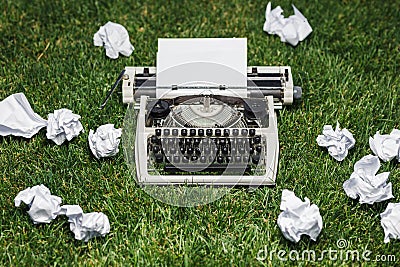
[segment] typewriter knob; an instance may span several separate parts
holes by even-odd
[[[168,102],[163,100],[158,100],[156,103],[152,102],[150,103],[151,108],[150,115],[151,116],[155,118],[160,118],[165,117],[169,114],[170,110],[170,108]],[[153,103],[154,103],[154,106],[151,106]]]

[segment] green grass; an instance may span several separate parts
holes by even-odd
[[[44,118],[55,109],[68,108],[81,115],[85,132],[68,144],[58,146],[46,139],[45,129],[29,140],[13,137],[0,137],[0,266],[43,265],[174,265],[199,266],[232,265],[237,266],[260,265],[346,265],[359,263],[325,258],[324,262],[282,261],[276,256],[261,262],[255,260],[259,250],[314,250],[318,253],[335,248],[337,239],[347,239],[350,248],[361,252],[366,248],[372,251],[371,260],[377,255],[397,255],[397,265],[400,260],[400,240],[383,243],[384,235],[379,215],[386,208],[388,201],[371,206],[358,204],[345,195],[341,185],[350,175],[355,162],[370,152],[367,138],[379,130],[387,134],[394,128],[400,128],[400,66],[399,1],[294,1],[308,19],[315,31],[295,48],[280,42],[279,37],[268,35],[262,31],[266,1],[160,1],[151,4],[144,1],[1,1],[0,5],[0,100],[17,91],[25,93],[35,111]],[[137,186],[126,165],[122,151],[112,159],[97,160],[91,155],[87,141],[88,131],[106,123],[112,123],[121,128],[126,108],[121,102],[121,92],[115,93],[103,111],[97,109],[121,69],[126,66],[155,65],[157,40],[161,37],[248,37],[248,65],[291,65],[295,83],[304,87],[303,102],[281,111],[278,118],[281,154],[276,188],[260,188],[251,193],[241,188],[233,190],[221,199],[210,204],[193,208],[183,208],[166,205],[153,199]],[[61,197],[64,203],[81,205],[84,211],[103,211],[111,221],[111,233],[104,238],[97,238],[86,243],[75,241],[65,218],[58,218],[50,224],[34,226],[24,208],[14,208],[13,200],[19,190],[42,183],[49,187],[52,193]],[[277,225],[281,193],[284,188],[292,190],[301,198],[307,197],[319,207],[325,226],[316,243],[305,237],[297,244],[292,244],[283,237]],[[93,34],[109,20],[120,23],[127,28],[135,50],[131,58],[107,59],[104,50],[92,45]],[[315,140],[325,124],[336,124],[337,120],[354,134],[357,144],[341,164],[333,160],[324,149],[318,147]],[[400,200],[400,167],[397,162],[382,163],[381,171],[392,171],[389,179],[393,184],[394,203]],[[288,16],[292,14],[291,1],[273,1],[273,6],[280,4]],[[383,264],[378,262],[360,262],[364,265]]]

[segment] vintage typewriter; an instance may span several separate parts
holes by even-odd
[[[287,66],[268,67],[264,66],[247,67],[247,87],[235,88],[222,85],[174,85],[157,87],[157,69],[153,67],[126,67],[122,76],[122,94],[124,103],[130,103],[137,112],[135,146],[136,177],[140,185],[161,185],[176,184],[199,185],[274,185],[277,172],[279,148],[276,110],[293,103],[294,99],[301,99],[301,88],[293,85],[291,68]]]

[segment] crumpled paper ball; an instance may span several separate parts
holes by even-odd
[[[95,46],[104,46],[107,56],[112,59],[117,59],[120,53],[121,54],[128,57],[132,54],[134,48],[130,42],[129,37],[128,31],[122,25],[108,21],[105,25],[101,26],[99,30],[94,35],[93,40]]]
[[[30,188],[30,187],[18,193],[14,200],[16,208],[19,207],[22,201],[30,207],[28,213],[33,221],[34,224],[45,223],[49,223],[56,218],[60,209],[60,205],[62,201],[60,197],[51,195],[50,190],[45,186],[41,184]]]
[[[6,135],[20,136],[26,138],[30,138],[34,135],[38,133],[40,129],[47,126],[47,121],[42,118],[36,113],[33,110],[25,95],[22,93],[18,93],[8,96],[7,98],[0,102],[0,108],[1,112],[0,117],[0,136],[8,136]]]
[[[348,180],[344,182],[343,187],[347,195],[351,198],[355,199],[359,196],[359,201],[362,205],[364,203],[371,204],[393,198],[392,191],[392,183],[385,183],[389,177],[390,172],[384,172],[376,175],[380,167],[380,162],[378,156],[368,155],[363,157],[363,158],[354,164],[354,171]]]
[[[70,229],[74,234],[76,240],[82,240],[86,242],[90,239],[97,236],[104,236],[110,232],[110,224],[107,216],[103,213],[99,212],[83,213],[83,211],[79,205],[65,205],[61,207],[60,215],[66,215],[70,224]]]
[[[382,135],[378,132],[374,136],[369,138],[370,147],[374,154],[378,156],[382,160],[385,162],[390,161],[394,158],[397,157],[400,162],[400,130],[394,128],[389,135]]]
[[[386,209],[383,213],[380,214],[381,218],[381,226],[383,227],[385,235],[384,240],[385,244],[386,243],[390,242],[390,238],[396,239],[400,239],[400,203],[389,203]]]
[[[282,193],[281,203],[280,208],[282,211],[277,220],[278,225],[281,230],[284,237],[292,242],[297,243],[303,234],[310,236],[311,239],[315,241],[322,230],[323,224],[322,218],[320,214],[319,209],[315,204],[310,205],[310,201],[307,197],[303,203],[299,198],[295,196],[294,192],[284,189]]]
[[[354,147],[355,143],[355,140],[352,134],[345,128],[341,130],[338,121],[337,123],[335,131],[331,125],[325,125],[323,129],[323,134],[318,136],[316,140],[319,146],[327,147],[330,155],[334,158],[339,161],[343,161],[348,154],[348,150]]]
[[[47,138],[54,141],[58,145],[60,145],[66,140],[70,141],[73,138],[79,135],[79,133],[83,130],[83,126],[79,120],[81,118],[79,115],[72,113],[72,111],[68,109],[59,109],[48,115],[47,135],[46,133]]]
[[[279,36],[282,42],[287,42],[293,46],[297,45],[299,41],[303,41],[312,31],[312,29],[308,21],[300,11],[293,5],[292,6],[294,10],[294,15],[286,18],[282,15],[283,9],[279,6],[271,10],[271,2],[269,2],[266,8],[266,15],[265,13],[266,20],[262,29],[269,34],[275,34]]]
[[[94,156],[98,159],[102,157],[108,157],[116,155],[119,151],[118,147],[120,143],[120,138],[122,134],[122,129],[115,129],[113,124],[106,124],[97,128],[96,132],[90,130],[88,138],[90,148]]]

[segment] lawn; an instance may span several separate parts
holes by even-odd
[[[58,146],[46,138],[45,129],[29,140],[15,137],[0,137],[0,265],[8,266],[123,265],[247,266],[256,265],[375,265],[396,263],[374,261],[393,254],[400,263],[400,239],[384,244],[380,216],[389,202],[400,202],[400,164],[394,161],[382,164],[380,171],[391,171],[389,181],[393,183],[394,199],[372,205],[361,205],[346,196],[341,186],[352,172],[354,163],[371,152],[367,139],[378,131],[388,133],[394,128],[400,128],[400,33],[400,1],[293,1],[308,19],[315,31],[295,48],[262,31],[266,1],[152,1],[58,1],[0,1],[0,100],[16,92],[24,92],[34,110],[44,118],[56,109],[67,108],[80,115],[85,132],[66,144]],[[122,151],[114,158],[96,160],[91,154],[87,141],[88,131],[108,122],[122,128],[126,107],[122,103],[120,90],[115,93],[104,110],[97,109],[122,68],[126,66],[152,66],[156,65],[157,37],[246,37],[248,41],[248,65],[291,65],[295,84],[303,86],[303,101],[279,112],[280,163],[276,187],[260,188],[251,193],[244,188],[233,189],[221,199],[210,204],[191,208],[170,206],[152,198],[137,186],[127,167]],[[111,225],[111,233],[103,238],[95,238],[86,243],[74,239],[65,218],[58,218],[50,224],[34,225],[26,212],[27,207],[14,208],[13,199],[19,191],[38,184],[44,184],[65,203],[81,205],[85,212],[100,211],[108,215]],[[284,188],[292,190],[301,198],[307,197],[320,208],[325,227],[315,243],[304,236],[298,244],[292,244],[283,237],[277,225],[281,193]],[[132,57],[109,60],[103,48],[93,46],[93,34],[108,21],[113,21],[126,26],[135,49]],[[355,135],[356,145],[343,162],[337,163],[325,150],[318,147],[315,140],[325,124],[336,124],[336,120]],[[337,259],[324,256],[322,261],[282,261],[279,256],[311,250],[320,256],[324,250],[338,250],[337,241],[343,239],[348,243],[346,250],[371,251],[368,261],[353,262],[337,254]],[[272,6],[281,5],[287,16],[292,14],[291,1],[273,1]]]

